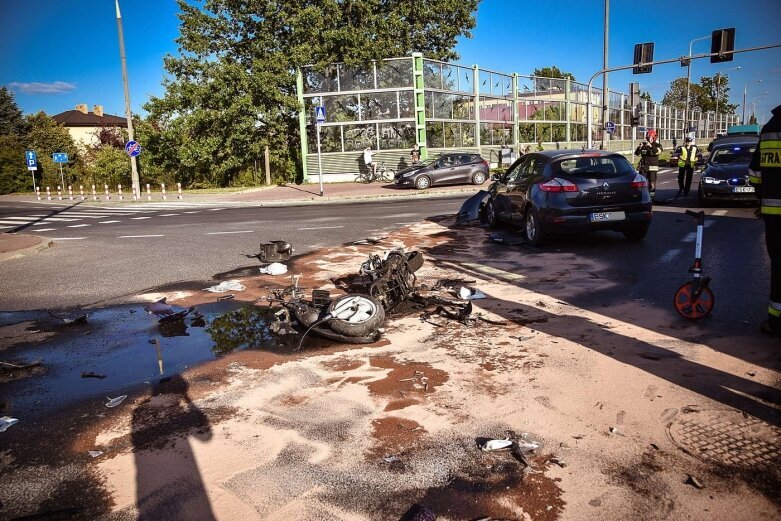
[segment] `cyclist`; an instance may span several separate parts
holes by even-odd
[[[412,166],[413,165],[418,164],[420,161],[420,150],[418,145],[416,144],[410,153],[410,158]]]
[[[371,146],[367,146],[365,149],[363,154],[364,162],[370,174],[371,179],[374,179],[376,175],[377,164],[373,159],[373,154]]]

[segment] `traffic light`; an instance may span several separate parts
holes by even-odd
[[[648,43],[636,44],[634,48],[634,59],[633,63],[636,67],[633,67],[633,74],[652,73],[652,65],[648,65],[638,66],[642,63],[649,63],[653,61],[654,43],[649,41]]]
[[[630,95],[629,104],[634,110],[635,105],[636,107],[640,102],[640,94],[639,83],[631,82],[629,87],[629,91]]]
[[[712,32],[711,52],[713,54],[710,58],[710,62],[713,63],[728,62],[733,60],[733,56],[735,33],[735,28],[724,29],[716,30]]]

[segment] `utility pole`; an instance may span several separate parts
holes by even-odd
[[[692,47],[694,42],[711,38],[710,36],[705,36],[703,37],[696,38],[690,41],[687,65],[687,84],[684,117],[684,123],[685,127],[683,130],[684,137],[689,132],[690,120],[689,113],[691,74],[691,67]]]
[[[608,75],[606,72],[603,76],[603,84],[602,88],[603,98],[603,125],[602,136],[603,148],[607,149],[605,142],[610,140],[610,134],[604,130],[609,119],[609,109],[610,97],[608,87]],[[609,30],[609,0],[604,0],[604,23],[603,46],[603,70],[608,70],[608,52]]]
[[[762,81],[760,78],[751,82],[744,83],[743,101],[742,108],[742,123],[743,125],[747,124],[746,117],[746,104],[747,90],[749,83],[761,83]]]
[[[125,104],[125,108],[128,130],[128,136],[130,141],[134,141],[134,132],[132,120],[131,104],[129,90],[128,79],[122,21],[118,0],[115,0],[117,22],[119,42],[120,55],[122,70]],[[132,179],[132,183],[137,191],[136,193],[140,196],[141,188],[137,165],[136,157],[130,157],[131,163]]]

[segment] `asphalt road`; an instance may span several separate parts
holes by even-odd
[[[257,254],[259,243],[283,238],[293,244],[298,254],[343,244],[371,236],[379,236],[427,217],[457,212],[464,197],[449,199],[369,202],[288,207],[238,208],[204,204],[159,203],[151,205],[101,207],[78,204],[5,204],[0,210],[0,227],[54,238],[55,247],[37,254],[0,263],[5,290],[0,296],[0,310],[7,311],[104,305],[159,286],[180,281],[212,281],[215,275],[259,265],[257,261],[242,254]],[[572,252],[610,264],[616,282],[608,292],[584,296],[576,304],[583,307],[614,305],[624,301],[638,305],[671,307],[673,289],[687,280],[694,253],[695,223],[683,214],[687,208],[697,209],[695,178],[690,196],[666,205],[655,205],[654,220],[647,238],[639,243],[628,243],[618,234],[608,232],[580,237],[554,238],[534,254],[544,254],[546,249]],[[754,216],[754,207],[725,205],[705,208],[707,217],[703,252],[706,274],[712,277],[717,303],[712,324],[727,331],[754,325],[765,309],[769,267],[764,248],[763,223]],[[673,169],[662,169],[658,182],[658,199],[672,199],[678,189]],[[528,254],[527,247],[519,249],[519,255]]]

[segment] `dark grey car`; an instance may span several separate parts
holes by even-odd
[[[754,203],[758,202],[755,193],[755,188],[749,184],[749,163],[759,140],[759,136],[737,136],[715,142],[704,170],[701,175],[698,190],[698,196],[701,203],[712,200],[735,201]]]
[[[449,153],[436,158],[406,168],[398,172],[394,178],[395,185],[402,187],[414,187],[418,189],[425,189],[435,185],[470,183],[479,185],[484,183],[488,177],[489,169],[487,161],[478,154],[468,153]]]

